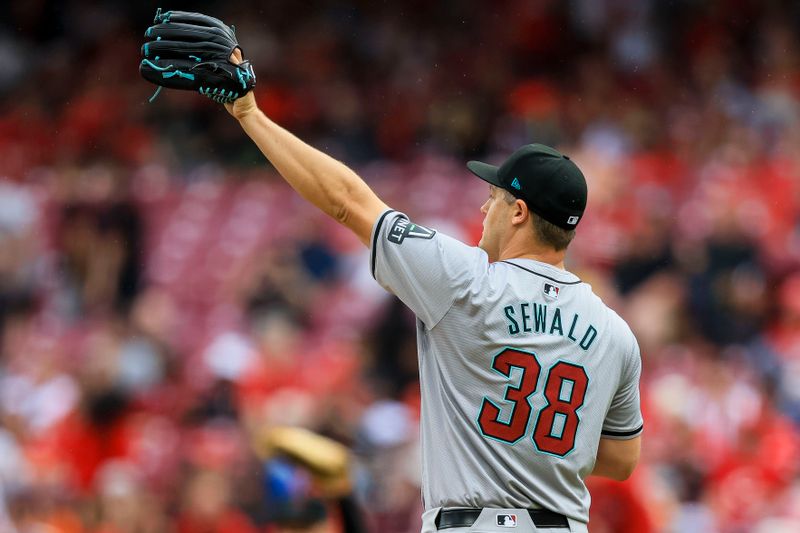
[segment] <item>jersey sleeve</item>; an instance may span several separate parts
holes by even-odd
[[[487,270],[488,262],[485,252],[476,247],[471,247],[453,238],[436,231],[411,222],[405,214],[390,210],[380,216],[373,227],[370,254],[372,275],[382,287],[394,294],[420,318],[427,328],[432,329],[447,312],[458,297],[466,292]]]
[[[632,352],[628,356],[621,380],[604,422],[601,435],[605,438],[618,439],[629,439],[639,436],[643,430],[643,420],[640,405],[639,384],[641,372],[641,358],[638,345],[634,339]]]

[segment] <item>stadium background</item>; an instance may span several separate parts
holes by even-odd
[[[157,5],[128,2],[40,0],[2,3],[0,58],[0,531],[91,533],[211,533],[279,531],[278,522],[324,521],[300,530],[337,531],[338,513],[304,470],[258,458],[251,443],[261,427],[295,423],[345,442],[357,456],[352,486],[373,532],[416,532],[419,524],[418,395],[413,317],[370,279],[366,251],[346,232],[300,201],[271,169],[223,109],[194,94],[165,92],[148,105],[152,88],[138,77],[139,46]],[[177,3],[163,8],[205,11],[233,23],[258,74],[257,99],[268,114],[302,138],[353,165],[389,204],[442,231],[477,243],[485,188],[463,168],[466,158],[498,160],[522,143],[537,141],[558,146],[586,169],[591,201],[567,264],[628,320],[640,339],[644,362],[642,390],[646,426],[642,462],[628,483],[593,480],[592,532],[800,532],[800,3],[774,0],[375,1],[282,1]]]

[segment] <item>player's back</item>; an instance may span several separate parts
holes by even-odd
[[[512,259],[473,270],[476,275],[434,328],[419,327],[420,372],[422,377],[425,507],[544,507],[583,522],[588,521],[589,495],[582,480],[592,471],[600,436],[628,438],[641,432],[641,417],[638,407],[639,352],[629,327],[573,274],[543,263],[525,259]]]
[[[601,434],[610,438],[631,438],[642,430],[637,383],[641,366],[637,344],[627,325],[573,274],[546,264],[526,259],[514,259],[489,264],[485,251],[413,223],[402,213],[387,211],[376,221],[371,242],[371,269],[377,280],[412,309],[418,318],[418,347],[422,401],[423,498],[427,511],[438,507],[515,508],[543,507],[583,523],[588,522],[589,495],[583,480],[592,470]]]

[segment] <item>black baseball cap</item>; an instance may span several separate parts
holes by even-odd
[[[517,149],[500,167],[477,161],[468,161],[467,168],[476,175],[491,184],[506,190],[516,197],[525,201],[529,209],[551,223],[564,229],[571,230],[575,228],[583,215],[587,201],[587,185],[584,175],[574,162],[553,148],[540,144],[529,144]]]

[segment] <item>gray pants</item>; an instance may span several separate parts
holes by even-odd
[[[569,530],[565,528],[536,528],[526,509],[518,509],[484,508],[478,518],[472,526],[466,527],[449,528],[442,530],[446,533],[580,533],[588,533],[587,524],[568,518]],[[422,516],[422,533],[434,533],[438,531],[435,525],[435,520],[440,508],[433,508],[424,512]],[[511,525],[515,522],[510,518],[503,519],[504,515],[513,515],[516,519],[516,525]],[[498,515],[501,515],[501,521],[507,525],[498,525]]]

